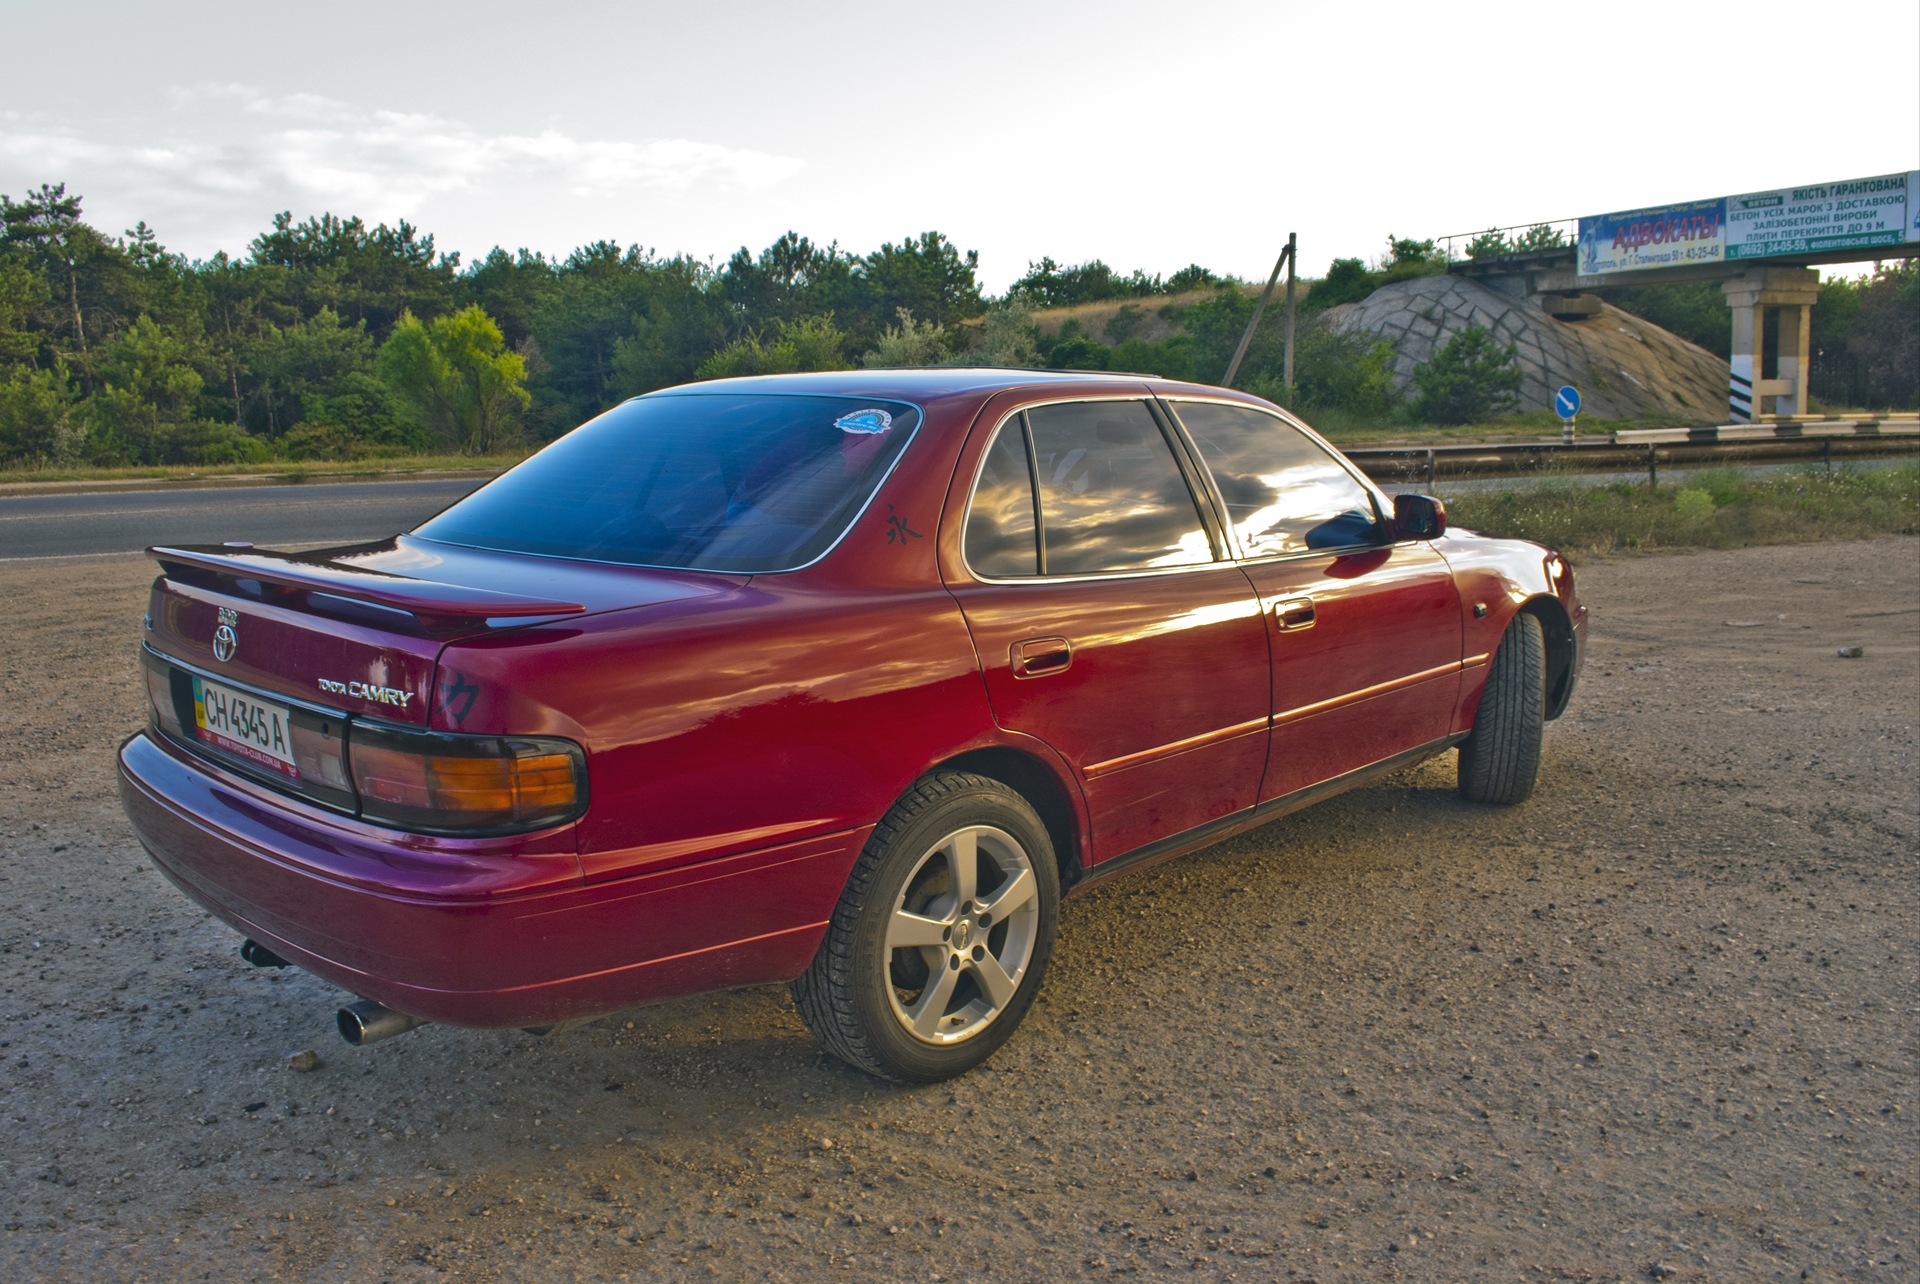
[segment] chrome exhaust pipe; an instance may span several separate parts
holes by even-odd
[[[342,1038],[350,1045],[363,1046],[391,1038],[430,1023],[422,1019],[392,1010],[372,1001],[362,1000],[338,1009],[336,1016],[337,1027]]]

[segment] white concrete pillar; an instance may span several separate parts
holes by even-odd
[[[1810,307],[1818,300],[1819,274],[1811,268],[1760,268],[1722,282],[1732,316],[1732,341],[1730,359],[1729,416],[1732,422],[1748,422],[1765,413],[1802,414],[1807,404],[1807,373],[1810,354]],[[1770,307],[1781,309],[1776,348],[1777,368],[1775,378],[1762,379],[1765,310]]]
[[[1758,410],[1758,400],[1752,388],[1762,369],[1760,349],[1764,332],[1764,311],[1763,307],[1733,305],[1731,309],[1732,323],[1729,388],[1729,420],[1734,423],[1750,423]]]
[[[1773,412],[1782,415],[1804,415],[1809,413],[1808,396],[1808,378],[1810,366],[1810,303],[1796,307],[1784,306],[1779,309],[1777,345],[1777,372],[1780,382],[1792,384],[1792,390],[1778,395]]]

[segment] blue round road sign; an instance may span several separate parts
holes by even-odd
[[[1554,402],[1557,413],[1563,419],[1570,419],[1576,416],[1580,408],[1581,399],[1577,389],[1570,385],[1561,387],[1556,394]]]

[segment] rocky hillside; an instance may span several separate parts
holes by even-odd
[[[1651,418],[1718,423],[1726,417],[1726,362],[1649,321],[1588,296],[1581,301],[1593,314],[1572,319],[1549,314],[1540,300],[1513,298],[1460,275],[1435,275],[1385,284],[1359,303],[1339,304],[1314,315],[1303,305],[1302,324],[1327,326],[1384,340],[1392,350],[1388,371],[1399,394],[1414,396],[1413,374],[1441,347],[1468,326],[1483,326],[1502,344],[1512,344],[1523,376],[1518,405],[1522,410],[1547,410],[1557,387],[1570,382],[1581,390],[1585,413],[1609,419]],[[1068,325],[1097,343],[1116,345],[1127,339],[1161,345],[1187,332],[1188,311],[1212,298],[1211,290],[1175,296],[1109,300],[1036,312],[1034,318],[1044,354]],[[1215,332],[1202,349],[1187,349],[1183,363],[1170,352],[1131,355],[1135,368],[1206,382],[1217,379],[1238,335],[1238,322],[1221,332],[1216,319]],[[1282,319],[1282,297],[1278,291],[1262,329],[1262,343],[1272,343]],[[1302,281],[1300,299],[1305,306],[1314,283]],[[1259,292],[1258,284],[1241,287],[1250,298]]]

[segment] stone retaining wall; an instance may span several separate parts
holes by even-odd
[[[1516,299],[1461,276],[1443,275],[1398,282],[1382,287],[1362,302],[1329,308],[1325,319],[1342,330],[1374,334],[1394,347],[1392,367],[1397,385],[1411,397],[1413,372],[1458,333],[1474,324],[1489,330],[1501,344],[1514,344],[1523,379],[1519,392],[1521,410],[1548,409],[1559,386],[1571,383],[1583,394],[1583,412],[1607,418],[1678,417],[1703,423],[1722,423],[1727,412],[1727,362],[1651,323],[1604,303],[1595,317],[1574,321],[1555,320],[1531,300]]]

